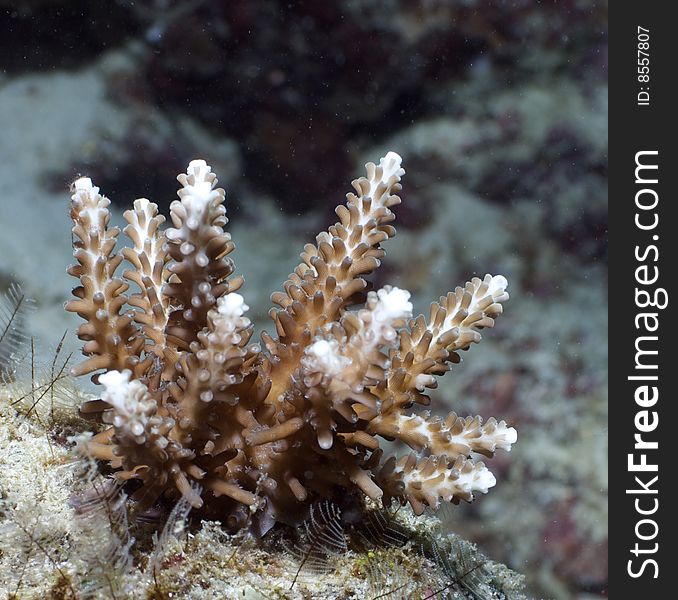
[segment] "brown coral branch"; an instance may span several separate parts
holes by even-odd
[[[135,313],[135,321],[142,325],[147,344],[143,350],[147,353],[153,353],[162,358],[167,348],[165,332],[169,313],[169,298],[163,294],[162,289],[167,280],[168,274],[166,267],[169,258],[165,247],[165,238],[159,228],[166,218],[158,213],[156,205],[143,198],[134,201],[134,210],[125,211],[124,216],[128,223],[123,231],[133,243],[133,248],[123,248],[122,254],[126,260],[130,262],[133,268],[124,270],[123,277],[137,285],[140,291],[130,296],[128,303],[138,309]]]
[[[315,245],[307,243],[301,256],[302,262],[294,271],[284,285],[284,292],[276,292],[271,299],[283,309],[270,311],[280,338],[276,341],[268,339],[268,349],[277,359],[270,374],[273,382],[268,402],[279,402],[284,395],[287,380],[297,367],[303,350],[318,327],[338,319],[344,309],[354,303],[367,285],[363,277],[378,267],[384,254],[379,244],[395,234],[395,229],[390,223],[395,217],[390,209],[401,201],[397,194],[401,187],[399,181],[404,173],[399,155],[389,152],[377,165],[370,163],[366,164],[367,176],[353,181],[355,192],[347,194],[347,203],[336,208],[336,212],[340,220],[327,231],[318,234]]]
[[[502,313],[502,303],[509,299],[506,289],[508,282],[503,276],[493,276],[488,274],[482,279],[474,278],[462,287],[458,287],[437,302],[432,303],[428,324],[422,315],[410,321],[409,327],[399,332],[399,343],[390,353],[391,367],[388,375],[386,388],[377,393],[383,401],[382,414],[398,411],[415,403],[428,406],[430,400],[423,392],[425,388],[437,388],[436,376],[442,375],[450,369],[450,363],[460,363],[459,351],[468,349],[471,344],[481,341],[480,329],[494,327],[494,318]]]
[[[476,463],[461,456],[451,462],[445,457],[430,456],[419,460],[413,454],[399,459],[393,457],[389,458],[378,473],[377,480],[384,490],[386,501],[390,502],[390,498],[407,499],[416,514],[421,514],[426,505],[437,510],[441,498],[448,502],[457,502],[461,499],[472,502],[474,492],[486,493],[497,481],[482,461]]]
[[[71,199],[70,215],[73,221],[74,255],[79,264],[68,267],[68,273],[79,278],[81,285],[72,290],[77,299],[66,303],[65,310],[76,313],[86,321],[78,330],[78,337],[84,341],[83,354],[89,358],[72,369],[72,373],[77,376],[101,370],[122,370],[128,367],[138,373],[143,370],[138,363],[144,343],[133,323],[133,314],[121,314],[121,310],[128,300],[124,293],[129,286],[121,279],[115,277],[115,272],[122,259],[114,250],[119,229],[108,227],[110,215],[107,207],[111,202],[99,193],[99,188],[93,186],[90,178],[80,178],[73,185],[74,194]]]
[[[484,425],[482,417],[460,417],[453,411],[446,418],[432,417],[429,412],[413,415],[391,412],[371,420],[368,431],[389,438],[399,439],[418,452],[424,451],[436,455],[446,455],[450,458],[461,456],[469,456],[473,453],[483,454],[491,459],[498,447],[508,451],[517,438],[515,429],[508,427],[505,421],[499,421],[491,417]]]
[[[180,349],[187,350],[198,334],[207,324],[207,313],[216,303],[216,299],[239,288],[242,284],[242,278],[227,279],[234,271],[233,261],[227,256],[235,247],[229,234],[222,229],[228,221],[223,205],[224,189],[214,187],[218,181],[204,161],[197,160],[190,163],[186,174],[180,174],[177,179],[183,186],[178,193],[180,200],[173,202],[170,207],[173,228],[166,229],[167,251],[172,260],[167,269],[172,275],[162,291],[176,309],[171,312],[166,334]]]

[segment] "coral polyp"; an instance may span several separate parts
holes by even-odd
[[[417,514],[446,502],[470,501],[496,484],[493,475],[479,457],[491,457],[497,449],[510,450],[517,432],[503,421],[450,414],[443,418],[416,409],[431,404],[426,392],[459,358],[459,352],[480,341],[480,329],[492,327],[508,296],[503,275],[475,278],[432,304],[430,316],[413,318],[409,292],[392,286],[373,291],[365,278],[379,266],[384,254],[381,244],[395,235],[393,207],[400,203],[401,158],[391,151],[377,164],[367,163],[367,176],[353,181],[354,192],[335,210],[340,220],[304,248],[299,265],[272,299],[275,334],[262,333],[260,344],[252,342],[253,329],[230,255],[235,246],[225,228],[224,194],[206,161],[194,160],[178,178],[182,187],[169,209],[173,227],[162,229],[164,218],[153,203],[141,198],[124,214],[131,246],[115,253],[119,229],[109,226],[109,201],[87,177],[75,181],[71,204],[76,263],[68,272],[81,280],[66,308],[86,320],[78,330],[86,360],[73,369],[76,375],[90,374],[103,388],[100,399],[84,404],[81,413],[109,425],[91,437],[83,449],[93,457],[109,462],[120,482],[136,480],[132,498],[148,508],[163,496],[186,499],[194,508],[203,508],[236,528],[248,526],[263,534],[277,521],[297,523],[304,519],[311,502],[351,495],[366,496],[375,501],[409,503]],[[399,440],[412,449],[409,455],[384,457],[384,440]],[[124,257],[131,266],[116,276]]]

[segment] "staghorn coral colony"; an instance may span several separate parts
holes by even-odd
[[[75,182],[71,205],[76,263],[68,272],[81,280],[66,308],[86,320],[78,330],[86,360],[72,370],[75,375],[90,374],[103,388],[100,399],[83,404],[81,414],[109,425],[83,443],[83,451],[110,464],[119,483],[132,480],[132,497],[141,509],[151,507],[160,497],[180,498],[237,529],[247,527],[262,536],[275,522],[300,523],[313,501],[356,495],[385,503],[409,503],[416,514],[445,502],[469,501],[495,485],[495,478],[478,456],[491,457],[498,448],[510,450],[517,433],[503,421],[450,414],[441,419],[418,409],[431,403],[426,393],[472,343],[480,341],[480,329],[492,326],[508,295],[504,276],[476,278],[432,304],[429,318],[413,317],[408,291],[387,286],[372,292],[364,277],[377,268],[384,253],[380,244],[395,234],[392,208],[400,202],[401,158],[391,151],[377,164],[367,163],[367,176],[354,181],[346,204],[335,209],[340,220],[303,249],[302,261],[272,300],[275,335],[262,333],[262,344],[251,343],[252,331],[244,298],[238,292],[243,283],[229,255],[235,246],[227,232],[223,192],[206,162],[195,159],[178,179],[182,187],[170,208],[172,227],[161,229],[164,218],[153,203],[141,198],[124,214],[132,247],[114,252],[119,230],[109,226],[109,202],[85,176]],[[400,440],[414,451],[406,456],[384,458],[385,441]],[[119,279],[115,273],[124,257],[130,264]],[[126,295],[131,283],[138,291]]]

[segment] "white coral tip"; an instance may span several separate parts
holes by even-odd
[[[503,292],[507,288],[508,284],[507,278],[501,275],[493,276],[489,286],[488,294],[493,295],[497,292]]]
[[[399,168],[402,162],[402,157],[394,151],[389,151],[381,160],[380,162],[385,163],[394,163]]]
[[[244,297],[237,293],[233,292],[221,297],[217,301],[217,310],[220,315],[227,318],[237,318],[243,316],[244,312],[249,311],[249,306],[245,304]]]
[[[93,189],[93,184],[91,178],[87,177],[80,177],[73,183],[73,187],[76,192],[80,192],[83,191],[87,192]]]
[[[145,198],[139,198],[135,200],[134,201],[133,205],[135,210],[141,211],[145,212],[148,211],[149,206],[151,203],[149,199]]]
[[[501,448],[507,451],[510,451],[513,444],[517,443],[517,431],[514,427],[510,427],[503,430],[500,438],[497,442],[497,447]]]
[[[123,393],[126,393],[130,381],[131,371],[127,369],[122,371],[112,370],[100,375],[99,377],[99,381],[105,388],[107,394],[111,395],[115,395]]]
[[[211,172],[211,166],[207,165],[206,161],[202,159],[196,159],[191,161],[190,160],[187,170],[187,175],[189,176],[194,175],[196,182],[200,181],[204,181],[206,176]]]
[[[381,158],[379,165],[382,169],[383,174],[382,179],[384,181],[388,181],[392,175],[396,175],[398,179],[406,172],[401,168],[402,160],[401,156],[395,152],[389,151],[385,156]]]
[[[332,346],[329,341],[325,340],[319,340],[310,345],[307,352],[317,358],[322,360],[326,360],[333,356],[334,352]]]
[[[496,485],[496,479],[493,473],[487,468],[483,468],[476,473],[473,484],[473,489],[482,493],[487,493],[489,489]]]
[[[183,200],[188,209],[190,214],[197,218],[203,211],[216,197],[213,191],[216,180],[212,173],[211,167],[202,159],[190,161],[186,173],[189,178],[184,184],[186,195]],[[193,179],[189,179],[192,175]]]
[[[86,203],[87,203],[90,198],[90,201],[98,202],[98,199],[100,188],[94,185],[90,177],[81,177],[73,182],[72,187],[73,194],[72,199],[75,201],[79,200]]]
[[[383,323],[389,323],[398,319],[407,318],[412,316],[413,305],[409,300],[411,295],[409,291],[395,287],[391,288],[386,287],[377,291],[378,302],[374,310],[374,317],[376,321]]]
[[[326,374],[335,376],[340,374],[346,366],[350,363],[349,359],[341,354],[339,343],[335,340],[331,340],[319,339],[309,346],[306,351],[307,358],[305,366],[310,370],[316,370]]]
[[[125,414],[129,413],[132,409],[130,402],[132,394],[132,382],[130,381],[131,371],[126,369],[121,372],[116,370],[112,370],[99,376],[99,382],[103,385],[105,389],[102,395],[103,400],[107,402],[119,412]]]

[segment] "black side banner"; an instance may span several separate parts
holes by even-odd
[[[675,312],[678,247],[673,211],[678,185],[678,163],[676,153],[678,86],[675,61],[677,35],[669,10],[671,3],[657,1],[613,3],[610,12],[610,179],[609,183],[610,263],[609,301],[610,385],[609,462],[610,482],[610,598],[674,598],[675,561],[676,511],[678,504],[677,473],[671,457],[676,451],[676,377],[678,373]]]

